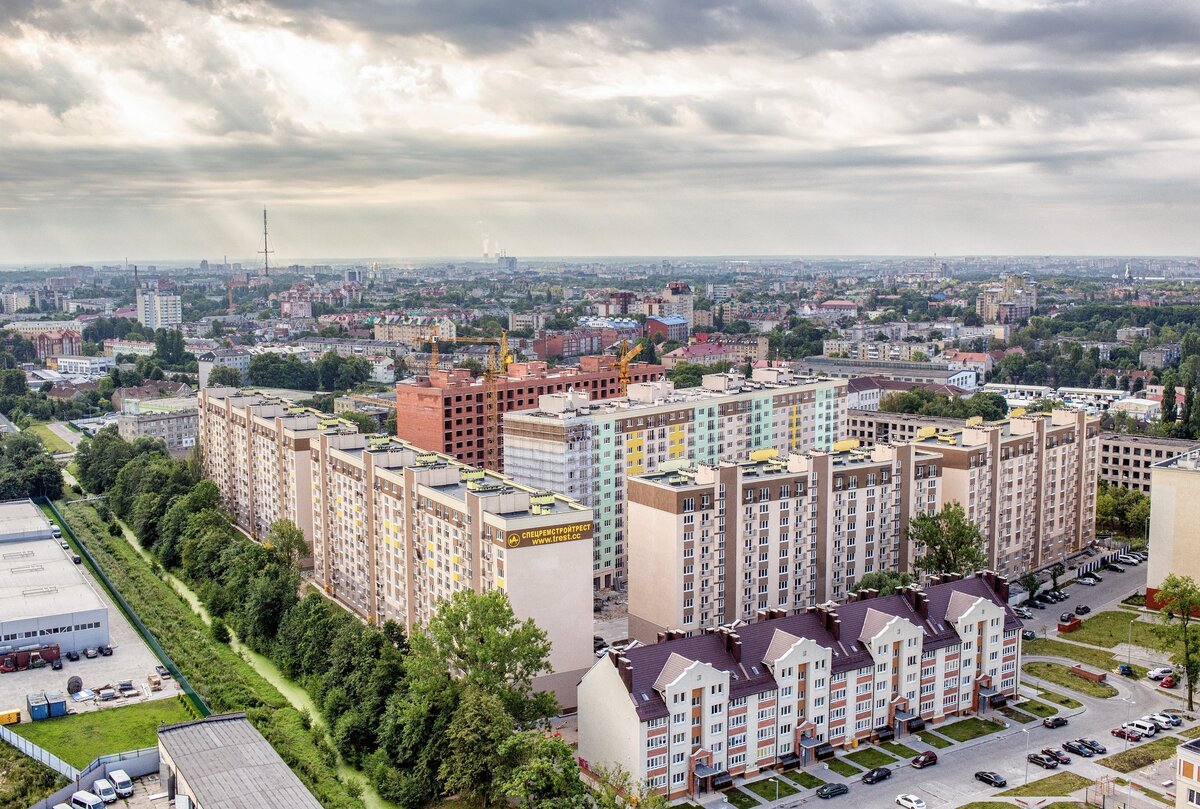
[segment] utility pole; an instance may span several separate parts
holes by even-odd
[[[264,256],[264,276],[269,278],[269,256],[273,251],[268,249],[267,209],[264,206],[263,217],[263,242],[264,246],[261,252]]]

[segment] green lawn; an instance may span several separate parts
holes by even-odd
[[[842,758],[835,758],[826,762],[830,770],[845,777],[853,777],[862,773],[861,769]]]
[[[1114,610],[1097,613],[1083,621],[1081,627],[1070,634],[1072,640],[1112,649],[1116,644],[1128,642],[1132,616],[1123,611]],[[1132,623],[1132,639],[1134,644],[1145,648],[1162,650],[1164,646],[1162,642],[1154,633],[1154,623],[1135,619]]]
[[[1175,753],[1175,748],[1185,740],[1176,736],[1167,736],[1141,745],[1120,753],[1099,759],[1098,763],[1122,773],[1129,773],[1155,762],[1172,757]]]
[[[899,743],[892,741],[880,743],[879,747],[901,758],[910,759],[916,757],[920,751]]]
[[[1039,638],[1031,641],[1023,641],[1022,651],[1023,655],[1036,655],[1062,657],[1106,671],[1115,671],[1120,662],[1110,653],[1104,650],[1059,640]],[[1133,669],[1137,678],[1145,678],[1148,669],[1134,664]],[[1081,631],[1071,632],[1071,639],[1080,639]]]
[[[1065,797],[1077,790],[1092,784],[1092,780],[1071,772],[1061,772],[1054,775],[1031,782],[1026,785],[1007,790],[997,794],[1003,797]]]
[[[1018,704],[1016,708],[1022,711],[1030,713],[1043,718],[1058,714],[1058,709],[1044,703],[1034,700],[1027,700]]]
[[[982,801],[978,802],[973,802],[963,805],[958,809],[1011,809],[1016,805],[1008,802],[990,801]]]
[[[963,742],[993,733],[1003,729],[1000,724],[987,720],[972,717],[939,727],[937,732],[957,742]]]
[[[1088,805],[1082,802],[1066,801],[1057,801],[1040,808],[1043,809],[1088,809]]]
[[[743,789],[750,791],[767,801],[774,801],[777,794],[780,799],[796,794],[800,791],[786,780],[776,777],[772,777],[743,785]]]
[[[167,698],[144,703],[71,715],[64,717],[17,725],[12,728],[15,732],[63,759],[79,770],[101,755],[157,746],[157,728],[162,725],[191,720],[193,716],[178,698]]]
[[[68,781],[56,772],[28,757],[8,744],[0,743],[0,807],[26,807],[32,805],[66,785]]]
[[[1070,709],[1076,709],[1082,707],[1082,703],[1075,699],[1043,688],[1038,688],[1039,696],[1040,699]]]
[[[1029,677],[1059,685],[1085,695],[1100,698],[1109,698],[1114,696],[1118,693],[1115,688],[1104,683],[1096,683],[1073,674],[1067,666],[1058,663],[1040,662],[1023,663],[1022,670]]]
[[[1195,739],[1200,737],[1200,726],[1196,726],[1181,731],[1178,735],[1186,739]]]
[[[749,794],[737,788],[732,788],[722,793],[727,801],[733,806],[739,809],[752,809],[759,806],[760,802],[755,798]]]
[[[931,746],[938,749],[941,749],[952,746],[953,742],[934,733],[927,731],[922,731],[917,734],[922,741]]]
[[[1036,717],[1011,707],[1004,706],[997,709],[999,713],[1016,723],[1021,724],[1025,724],[1036,721]]]
[[[895,763],[895,759],[883,752],[877,749],[868,747],[851,753],[845,757],[867,769],[885,766]]]
[[[44,446],[52,453],[59,453],[72,452],[74,448],[67,442],[54,433],[47,424],[41,423],[36,423],[25,429],[25,432],[38,436],[41,440]]]
[[[808,772],[796,770],[794,771],[783,773],[784,777],[792,781],[804,789],[814,789],[824,784],[824,780]]]

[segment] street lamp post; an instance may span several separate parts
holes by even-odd
[[[1029,729],[1022,728],[1022,732],[1026,735],[1026,743],[1025,752],[1026,756],[1025,763],[1025,768],[1024,783],[1028,785],[1029,763],[1029,747],[1031,738]]]
[[[1126,726],[1132,719],[1132,715],[1134,707],[1137,703],[1131,698],[1119,698],[1128,704]],[[1127,727],[1122,728],[1126,731],[1124,742],[1125,742],[1124,748],[1127,753],[1130,741],[1128,737],[1129,728]]]

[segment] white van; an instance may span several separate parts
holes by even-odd
[[[1144,736],[1153,736],[1157,734],[1159,730],[1157,725],[1141,720],[1135,720],[1125,724],[1124,727],[1136,730]]]
[[[133,783],[127,774],[122,770],[117,769],[108,773],[107,778],[113,785],[118,796],[123,798],[131,796],[133,792]]]
[[[94,794],[88,791],[76,791],[71,798],[71,806],[75,809],[102,809],[105,805],[103,801]]]
[[[95,781],[90,790],[106,804],[116,802],[118,796],[114,787],[108,780],[102,778]]]

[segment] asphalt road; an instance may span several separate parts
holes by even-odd
[[[1073,612],[1077,605],[1084,604],[1090,607],[1094,613],[1107,609],[1116,608],[1120,601],[1134,593],[1144,593],[1146,581],[1146,564],[1126,567],[1124,574],[1110,571],[1098,571],[1104,580],[1092,587],[1074,583],[1067,584],[1061,590],[1070,597],[1068,601],[1047,606],[1044,610],[1033,610],[1033,619],[1024,621],[1026,628],[1034,630],[1039,636],[1052,637],[1056,631],[1059,615],[1064,612]]]

